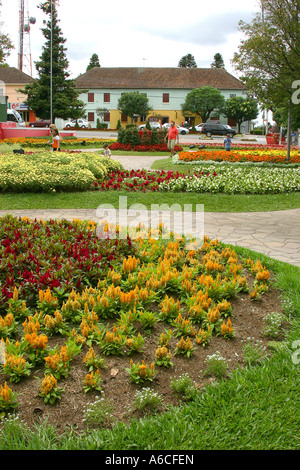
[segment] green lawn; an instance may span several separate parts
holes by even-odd
[[[114,208],[119,208],[119,196],[127,196],[127,207],[137,203],[143,204],[145,208],[150,209],[152,204],[167,204],[170,208],[174,204],[181,204],[183,210],[185,204],[193,204],[193,211],[196,211],[196,204],[204,204],[205,211],[210,212],[254,212],[292,209],[300,207],[300,193],[281,194],[269,195],[240,195],[184,193],[163,193],[159,192],[137,193],[133,193],[125,191],[111,191],[101,192],[94,191],[86,192],[39,194],[30,193],[12,194],[0,194],[0,210],[53,209],[95,209],[101,204],[112,204]]]
[[[193,401],[180,407],[173,408],[164,414],[132,421],[129,426],[119,422],[111,429],[95,429],[79,434],[73,429],[61,436],[46,421],[30,430],[18,422],[8,421],[0,431],[0,450],[124,450],[128,451],[147,450],[191,450],[300,450],[300,401],[299,397],[300,373],[299,354],[293,342],[300,338],[300,269],[295,267],[238,247],[234,247],[237,253],[245,257],[250,256],[260,258],[261,262],[276,275],[275,285],[280,290],[285,301],[285,313],[290,319],[291,325],[284,342],[277,342],[277,346],[270,357],[261,364],[235,370],[230,377],[205,387]]]

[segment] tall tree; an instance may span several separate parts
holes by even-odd
[[[238,126],[238,131],[240,134],[241,125],[243,122],[252,120],[257,118],[259,111],[257,101],[253,99],[240,97],[234,97],[228,99],[225,104],[224,111],[223,109],[223,114],[229,118],[233,119],[237,122]]]
[[[207,122],[210,116],[213,111],[217,112],[221,112],[223,108],[225,103],[225,99],[219,90],[213,87],[205,86],[199,89],[194,89],[190,92],[188,94],[185,101],[182,105],[182,111],[185,115],[186,112],[200,116],[201,116],[203,122]]]
[[[118,108],[121,112],[125,114],[131,118],[131,123],[136,115],[143,116],[147,116],[152,109],[149,105],[148,99],[146,95],[138,92],[128,92],[124,93],[118,101]]]
[[[66,49],[65,45],[66,41],[63,37],[59,24],[57,10],[58,0],[52,0],[52,22],[51,19],[51,2],[48,0],[38,6],[49,17],[48,21],[44,20],[44,27],[42,31],[46,40],[42,49],[42,53],[39,61],[35,64],[39,77],[34,83],[25,86],[24,92],[27,96],[26,103],[35,113],[40,119],[49,119],[51,106],[50,105],[51,98],[50,87],[51,63],[51,49],[52,51],[52,97],[53,123],[55,118],[70,119],[77,119],[84,116],[84,102],[78,99],[79,93],[75,88],[75,80],[69,79],[69,75],[68,68],[69,64],[66,55]]]
[[[223,58],[221,54],[220,53],[216,53],[214,56],[214,60],[211,64],[211,68],[220,68],[225,69],[225,66]]]
[[[90,61],[86,69],[86,72],[91,69],[95,67],[101,67],[99,59],[99,56],[95,53],[91,56]]]
[[[178,64],[178,67],[181,68],[197,68],[197,65],[194,56],[191,54],[187,54],[181,58]]]
[[[14,47],[8,35],[3,33],[0,30],[0,66],[6,65],[5,64],[5,60],[10,54],[10,52]],[[0,29],[2,30],[3,23],[0,19]],[[0,0],[0,8],[2,5],[2,1]]]
[[[287,114],[293,111],[293,83],[299,79],[300,75],[300,0],[261,0],[261,12],[256,14],[251,23],[240,22],[239,28],[244,34],[245,38],[239,46],[239,52],[233,57],[233,63],[237,70],[243,73],[242,79],[250,92],[252,92],[265,107],[271,110],[278,108],[285,109]],[[287,136],[290,144],[290,129]],[[287,157],[289,160],[289,150],[290,146],[288,143],[288,152]]]

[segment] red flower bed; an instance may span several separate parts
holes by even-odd
[[[44,289],[48,287],[52,290],[56,288],[63,292],[70,292],[73,288],[80,291],[87,286],[96,286],[100,278],[106,277],[108,270],[122,264],[124,257],[135,254],[135,250],[129,238],[124,240],[114,239],[100,239],[93,226],[88,223],[61,221],[38,222],[37,220],[31,221],[26,218],[14,218],[10,215],[1,218],[0,229],[0,288],[1,308],[5,307],[5,303],[13,296],[14,287],[17,287],[22,297],[26,297],[29,304],[34,305],[38,297],[39,289]]]
[[[140,191],[146,192],[146,190],[155,191],[159,190],[159,184],[174,179],[191,177],[193,175],[200,177],[209,175],[209,172],[192,172],[182,173],[178,171],[163,171],[165,170],[157,171],[135,170],[118,170],[120,171],[109,173],[104,182],[98,184],[99,189],[106,190],[117,190]],[[213,173],[214,177],[217,173]]]
[[[169,150],[167,144],[163,144],[143,145],[137,145],[133,147],[132,146],[131,144],[122,144],[117,142],[109,145],[110,150],[114,151],[115,150],[120,150],[131,151],[129,150],[146,152],[149,151],[168,152]],[[175,151],[178,152],[183,150],[182,146],[176,145],[175,146]]]

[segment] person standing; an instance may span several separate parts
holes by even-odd
[[[179,133],[174,121],[171,121],[171,125],[168,131],[168,147],[171,153],[171,157],[173,157],[174,153],[175,145],[178,144],[179,144]]]
[[[227,134],[227,136],[224,140],[225,149],[226,151],[230,151],[231,149],[231,140],[229,134]]]
[[[49,125],[52,136],[52,141],[51,143],[53,152],[54,151],[60,151],[60,137],[59,132],[55,125],[53,124]]]

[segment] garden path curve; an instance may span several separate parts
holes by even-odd
[[[205,212],[203,215],[203,228],[204,234],[213,239],[217,238],[222,242],[240,246],[253,250],[271,257],[300,267],[300,209],[292,209],[294,210],[254,213],[213,213]],[[100,217],[96,209],[62,209],[60,210],[52,209],[46,210],[0,210],[0,216],[10,213],[15,216],[26,216],[33,219],[65,219],[69,220],[78,219],[100,221],[101,218],[112,222],[121,215],[124,221],[124,215],[117,209],[113,214],[108,212],[105,216]],[[150,212],[149,211],[140,212],[140,219],[133,217],[135,224],[130,221],[130,216],[126,219],[135,226],[138,225],[138,220],[144,223]],[[195,228],[197,224],[195,221],[197,214],[193,213],[193,217],[191,222]]]
[[[300,208],[282,211],[241,213],[207,212],[202,213],[201,228],[204,234],[213,239],[217,238],[222,242],[240,246],[253,250],[271,257],[300,267]],[[98,221],[102,218],[97,210],[79,209],[68,209],[28,210],[0,210],[0,216],[10,213],[15,216],[27,216],[34,219],[64,219],[71,220],[75,218]],[[126,169],[150,169],[155,160],[165,159],[167,157],[139,156],[113,156],[113,159],[120,161]],[[150,211],[139,211],[140,220],[133,216],[132,225],[138,225],[138,219],[147,225]],[[111,213],[107,213],[105,217],[108,221],[112,217],[117,223],[120,216],[124,221],[124,212],[116,210]],[[197,228],[197,221],[200,215],[194,213],[189,222],[193,228],[193,233]],[[130,222],[130,218],[126,214],[126,220]],[[172,231],[172,225],[167,225]],[[174,220],[177,214],[174,213]]]

